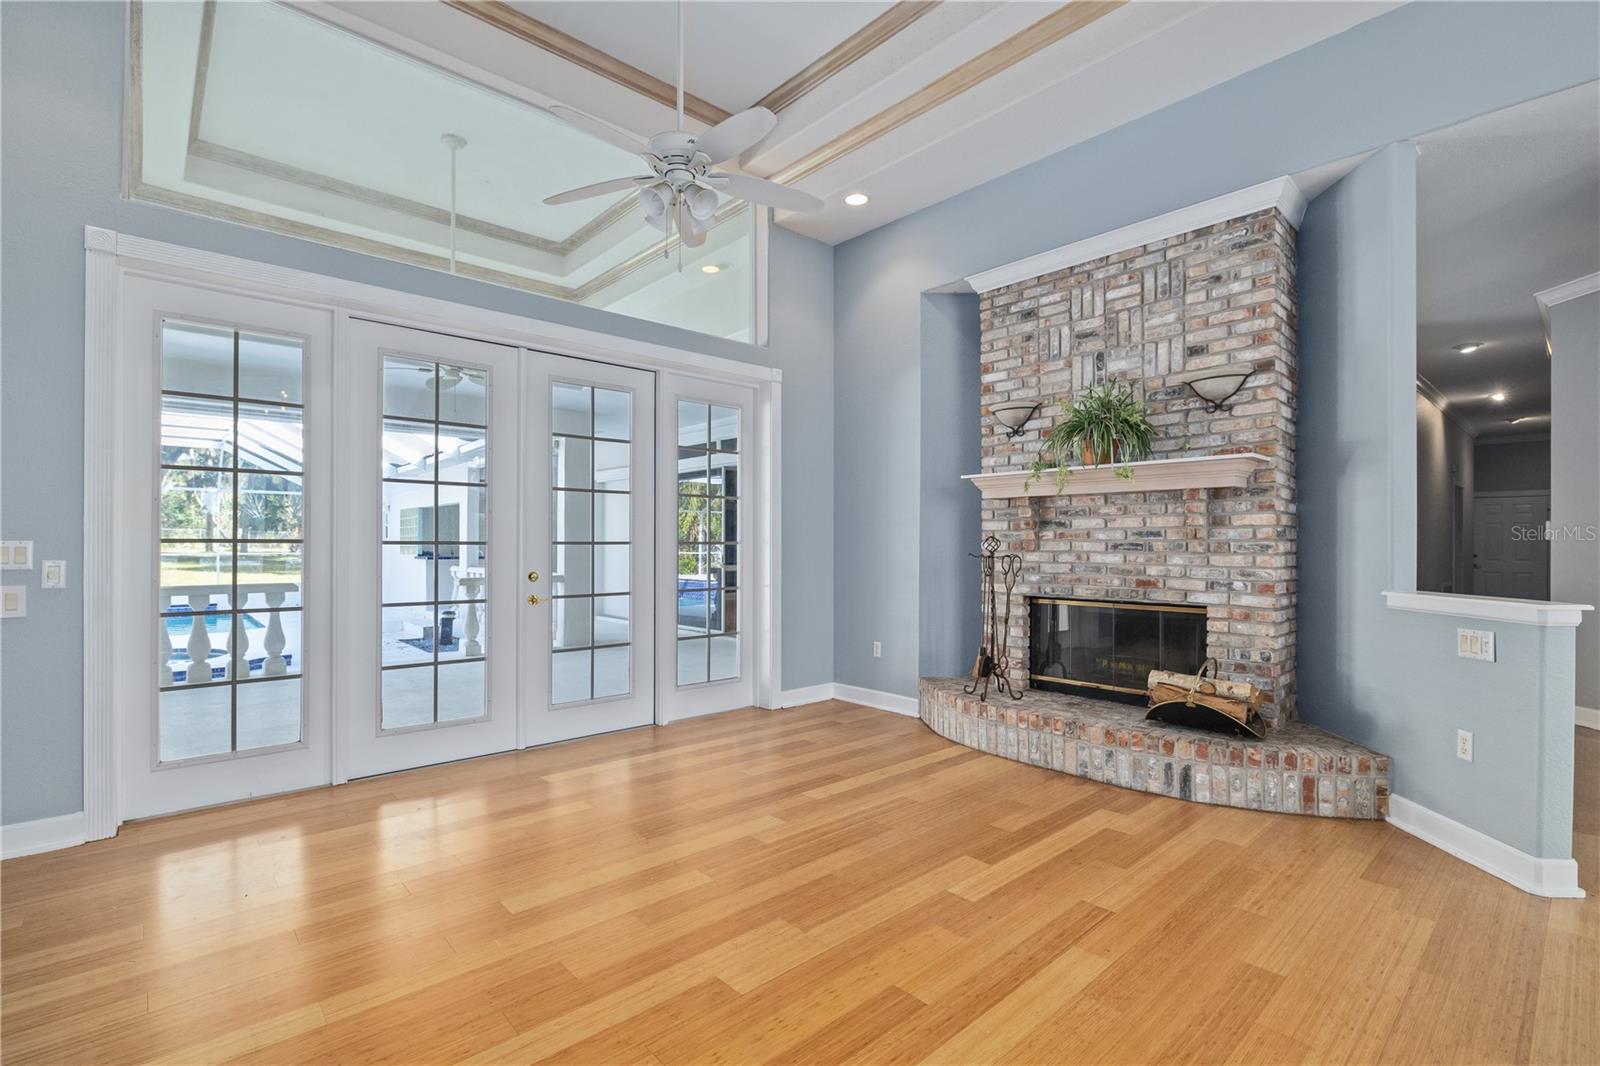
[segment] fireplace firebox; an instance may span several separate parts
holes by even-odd
[[[1205,607],[1030,597],[1029,671],[1031,687],[1069,691],[1130,702],[1142,702],[1146,696],[1148,674],[1153,668],[1194,674],[1206,658],[1206,611]]]

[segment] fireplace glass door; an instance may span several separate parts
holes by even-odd
[[[1030,600],[1030,679],[1033,687],[1078,688],[1089,694],[1142,698],[1147,691],[1148,673],[1155,668],[1193,674],[1205,658],[1206,612],[1203,607],[1114,603],[1063,599],[1035,598]]]

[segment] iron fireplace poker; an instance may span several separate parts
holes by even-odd
[[[963,690],[969,695],[977,693],[981,685],[980,701],[987,698],[992,679],[998,692],[1018,701],[1024,694],[1011,678],[1008,651],[1012,593],[1020,574],[1022,560],[1019,554],[998,555],[1001,542],[992,534],[984,538],[982,554],[969,553],[969,557],[979,559],[984,631],[980,647],[973,665],[970,683]],[[1003,609],[997,602],[1003,588]]]

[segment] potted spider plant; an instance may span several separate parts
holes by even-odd
[[[1154,430],[1147,417],[1142,403],[1130,387],[1116,382],[1097,388],[1090,385],[1074,402],[1063,398],[1060,402],[1062,417],[1045,437],[1039,454],[1032,467],[1032,477],[1036,478],[1054,466],[1063,480],[1069,475],[1069,460],[1081,458],[1083,466],[1098,466],[1115,462],[1127,464],[1147,458],[1151,453]],[[1117,471],[1119,477],[1131,479],[1133,471],[1125,466]]]

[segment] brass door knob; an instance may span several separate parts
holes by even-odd
[[[541,601],[537,595],[530,594],[527,598],[528,605],[537,606]]]
[[[529,570],[527,576],[528,582],[537,582],[539,578],[539,574],[537,570]]]

